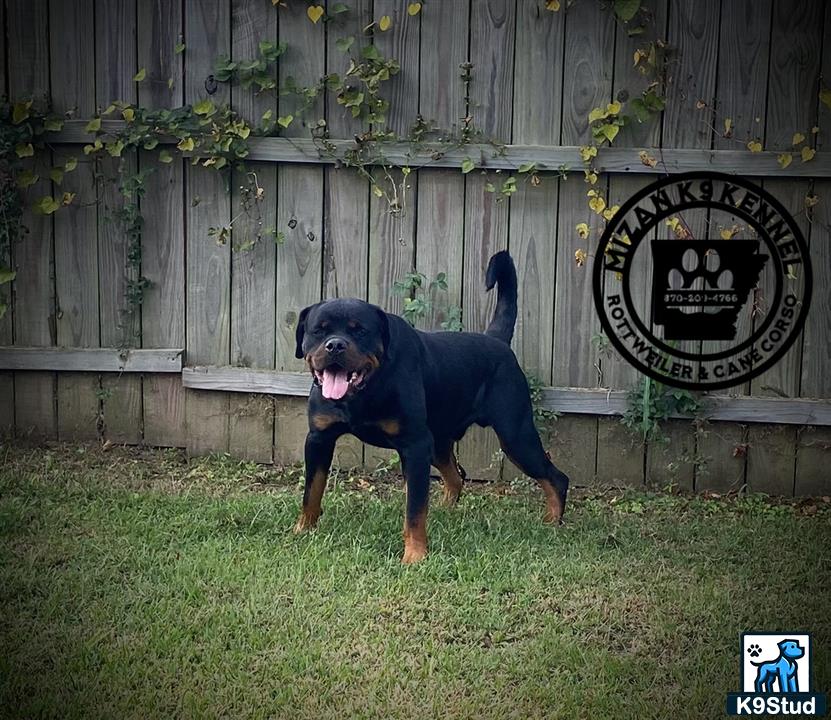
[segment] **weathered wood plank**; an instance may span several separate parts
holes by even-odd
[[[295,359],[295,334],[301,309],[320,300],[324,242],[323,217],[325,194],[323,169],[319,167],[283,167],[279,168],[277,229],[285,234],[286,241],[276,248],[276,284],[275,309],[277,321],[275,340],[275,368],[295,370],[305,369],[303,361]],[[321,23],[313,25],[306,16],[306,7],[294,5],[281,9],[279,21],[279,38],[288,43],[288,50],[278,66],[281,84],[291,75],[301,85],[313,85],[326,71],[326,37]],[[298,415],[296,403],[284,398],[277,398],[275,406],[275,444],[273,452],[275,461],[282,464],[303,460],[303,442],[308,426],[304,413]],[[305,118],[298,118],[283,133],[292,139],[309,136],[308,123],[323,117],[325,109],[322,100],[315,103]],[[281,115],[298,114],[290,100],[280,99]],[[365,10],[359,7],[354,18],[351,9],[344,21],[353,28]],[[332,46],[332,61],[339,63],[338,72],[345,71],[344,58]],[[287,439],[300,436],[300,442]]]
[[[185,295],[184,166],[182,160],[164,164],[156,162],[157,153],[141,152],[139,161],[143,168],[153,168],[152,175],[148,178],[142,208],[152,208],[152,212],[143,212],[145,220],[142,238],[142,273],[152,284],[145,292],[142,308],[142,337],[144,347],[185,346]],[[141,104],[152,107],[173,107],[181,105],[184,99],[183,59],[186,53],[176,54],[174,48],[183,37],[182,3],[155,0],[137,3],[138,67],[146,68],[147,78],[137,87]],[[144,439],[150,445],[184,447],[187,443],[185,428],[185,392],[178,378],[153,374],[144,377]],[[172,88],[167,79],[173,79]]]
[[[130,373],[179,373],[182,368],[182,349],[91,348],[43,347],[31,347],[14,346],[0,348],[0,369],[30,371],[52,371]]]
[[[41,180],[25,192],[23,222],[29,230],[27,237],[12,248],[13,267],[17,274],[13,287],[15,302],[13,321],[15,343],[47,346],[56,342],[54,298],[54,283],[51,273],[53,257],[53,238],[51,218],[33,213],[28,207],[33,200],[51,193],[52,189],[48,180]],[[49,93],[49,65],[45,60],[49,55],[49,14],[47,0],[12,0],[6,4],[7,19],[9,93],[12,98],[43,98]],[[58,431],[55,399],[55,375],[51,373],[27,373],[15,376],[15,423],[18,434],[34,433],[53,439]],[[51,163],[51,153],[36,165],[29,166],[42,177],[47,177]]]
[[[60,345],[91,347],[100,345],[98,287],[94,280],[98,271],[97,225],[95,167],[91,162],[79,162],[77,169],[67,177],[62,190],[77,192],[74,202],[54,216],[57,340]],[[70,2],[50,4],[50,28],[62,28],[50,35],[50,59],[51,95],[55,112],[65,112],[71,110],[82,116],[90,116],[96,109],[94,63],[94,44],[83,40],[89,28],[94,27],[93,0],[71,0]],[[98,437],[99,392],[100,386],[97,375],[58,375],[58,434],[63,439],[93,439]],[[60,167],[71,157],[83,157],[80,147],[62,149],[54,155],[54,163]]]
[[[695,486],[696,492],[708,491],[720,493],[739,491],[745,485],[745,478],[747,447],[747,432],[743,425],[727,422],[709,422],[701,425],[697,435]]]
[[[140,268],[128,266],[130,239],[122,224],[114,216],[126,201],[119,188],[126,178],[139,171],[136,154],[132,153],[119,159],[106,157],[99,160],[99,170],[104,177],[101,183],[98,209],[100,328],[102,345],[124,347],[141,346],[140,308],[136,305],[131,307],[127,300],[127,281],[138,279]],[[96,4],[95,82],[97,107],[105,108],[115,99],[133,104],[137,101],[136,84],[132,79],[137,69],[136,35],[134,21],[136,17],[136,0],[116,0],[112,2]],[[138,444],[142,439],[142,380],[140,376],[102,376],[101,413],[105,438],[114,442]]]
[[[820,150],[809,163],[795,162],[783,170],[777,161],[778,151],[751,153],[745,149],[725,150],[702,148],[677,147],[665,139],[663,147],[657,154],[652,148],[602,147],[593,162],[594,168],[601,173],[665,174],[704,170],[759,177],[831,177],[831,152]],[[459,148],[448,148],[440,144],[426,142],[417,146],[401,142],[385,142],[374,145],[379,152],[367,164],[408,165],[415,169],[422,167],[439,168],[448,167],[459,168],[466,157],[473,158],[478,166],[496,170],[516,169],[522,164],[533,162],[541,169],[554,170],[564,165],[573,168],[582,166],[579,144],[541,145],[509,144],[496,149],[492,145],[472,143]],[[291,163],[334,165],[342,162],[344,153],[354,149],[354,140],[331,139],[332,152],[323,151],[317,142],[306,138],[272,137],[251,137],[248,141],[250,149],[249,160]],[[66,121],[63,131],[49,136],[52,144],[76,144],[89,141],[90,135],[84,131],[87,121]],[[655,167],[645,166],[638,155],[645,148],[659,160]],[[105,131],[122,127],[122,121],[105,121],[101,123]]]
[[[791,426],[775,425],[756,425],[748,428],[747,472],[746,481],[749,492],[760,492],[782,496],[792,496],[794,488],[796,445],[796,437],[797,429]]]
[[[246,165],[246,173],[233,172],[234,215],[242,211],[240,186],[264,192],[264,197],[257,212],[252,211],[235,225],[232,235],[231,278],[231,364],[267,368],[275,367],[276,330],[275,281],[275,241],[268,236],[256,241],[257,228],[277,227],[278,167],[274,164],[252,162]],[[244,398],[230,397],[229,402],[229,443],[235,453],[249,460],[270,463],[272,459],[274,436],[273,398],[260,397]],[[232,0],[232,59],[243,60],[258,57],[260,41],[274,41],[278,36],[278,16],[273,7],[255,0]],[[270,110],[276,117],[278,109],[276,96],[272,93],[255,94],[250,90],[233,87],[232,104],[236,111],[252,125],[258,125],[264,113]],[[272,74],[277,82],[277,68]]]
[[[718,55],[719,0],[703,0],[695,3],[674,3],[669,14],[668,40],[672,47],[677,48],[678,62],[672,65],[666,91],[667,102],[663,117],[662,146],[667,147],[710,148],[712,135],[710,110],[696,108],[696,103],[702,101],[712,108],[716,89],[715,79]]]
[[[407,4],[396,0],[374,0],[374,16],[376,20],[388,15],[392,22],[391,26],[386,32],[375,32],[374,43],[383,58],[393,58],[399,61],[402,70],[385,84],[381,94],[390,101],[390,108],[387,119],[386,125],[400,137],[406,137],[419,111],[419,83],[420,77],[418,69],[420,49],[422,12],[412,17],[407,11]]]
[[[14,427],[14,376],[10,373],[0,373],[0,435],[5,435],[13,433]],[[11,344],[13,336],[13,305],[11,289],[11,283],[0,285],[0,305],[5,305],[7,309],[4,317],[0,319],[0,343]],[[0,94],[6,95],[7,91],[6,84],[6,27],[5,4],[0,7]],[[12,268],[11,247],[0,247],[0,267],[7,268]]]
[[[186,173],[186,264],[187,268],[186,315],[188,357],[194,362],[226,364],[230,357],[230,245],[218,245],[209,233],[211,227],[225,226],[230,219],[230,201],[223,178],[217,172],[197,166],[190,166]],[[207,97],[204,81],[211,74],[216,56],[230,53],[230,3],[214,3],[209,0],[185,0],[185,42],[188,47],[185,70],[185,100],[194,103]],[[188,454],[194,455],[229,450],[229,407],[227,395],[188,393],[186,405]],[[214,103],[229,101],[228,86],[222,84],[211,98]]]
[[[696,455],[696,433],[694,424],[688,420],[668,420],[661,429],[665,439],[650,441],[647,446],[646,471],[645,481],[649,487],[664,490],[691,492],[694,487],[694,482]]]
[[[765,137],[765,112],[768,95],[768,77],[770,45],[771,11],[772,0],[738,0],[722,4],[719,41],[719,67],[730,70],[718,73],[716,97],[717,101],[717,115],[714,122],[717,131],[713,143],[716,149],[736,149],[753,139]],[[732,133],[726,137],[724,122],[729,118],[732,124]]]
[[[813,294],[810,308],[803,331],[803,351],[802,356],[801,397],[831,398],[831,374],[829,366],[831,338],[831,245],[831,181],[820,180],[815,183],[813,193],[824,200],[814,207],[810,233],[810,252],[813,275]]]
[[[552,460],[557,467],[566,473],[574,487],[592,487],[596,485],[596,460],[598,429],[598,418],[587,415],[575,415],[565,414],[558,418],[552,429],[550,448]]]
[[[831,427],[805,427],[799,429],[797,433],[795,482],[794,493],[797,497],[815,495],[831,495],[831,474],[828,469],[831,464]]]
[[[603,485],[639,487],[644,486],[646,447],[641,437],[622,424],[618,418],[598,418],[597,447],[597,482]]]

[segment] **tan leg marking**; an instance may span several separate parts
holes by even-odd
[[[328,472],[319,469],[315,474],[311,485],[307,503],[303,507],[294,529],[294,533],[298,533],[313,528],[317,523],[321,513],[321,504],[322,498],[326,485]]]
[[[421,561],[427,554],[426,518],[427,514],[426,509],[416,518],[415,523],[409,524],[405,517],[404,530],[404,553],[402,560],[402,564],[412,564]]]
[[[397,436],[400,432],[400,424],[398,420],[393,418],[394,419],[386,419],[378,421],[378,425],[385,434],[392,436]]]
[[[463,487],[463,479],[459,471],[457,461],[453,451],[450,451],[447,457],[443,458],[437,458],[435,462],[435,466],[439,471],[442,477],[444,487],[443,490],[443,503],[449,507],[453,507],[457,503]]]
[[[543,520],[544,523],[553,524],[559,524],[563,514],[563,507],[558,494],[549,482],[545,480],[537,479],[538,484],[540,485],[545,495],[546,501],[546,511]]]
[[[311,420],[312,425],[316,430],[321,431],[325,430],[334,424],[340,421],[339,417],[335,415],[321,413],[313,416]]]

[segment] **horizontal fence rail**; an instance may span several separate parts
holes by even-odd
[[[132,349],[98,348],[26,347],[8,346],[0,348],[0,370],[31,371],[101,372],[156,373],[177,373],[182,370],[184,349]]]

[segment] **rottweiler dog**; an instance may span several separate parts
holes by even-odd
[[[420,332],[399,317],[358,299],[333,299],[306,308],[301,312],[296,332],[296,358],[305,358],[314,380],[308,406],[309,430],[305,443],[305,487],[302,511],[295,528],[298,532],[315,526],[321,513],[321,503],[337,439],[348,432],[370,445],[395,449],[400,456],[406,487],[403,563],[419,562],[427,553],[426,521],[431,463],[443,478],[445,503],[455,505],[462,488],[464,473],[457,462],[452,448],[472,424],[494,428],[504,452],[523,472],[540,483],[546,499],[545,523],[560,523],[564,511],[569,479],[551,463],[535,427],[527,381],[510,346],[517,314],[517,276],[512,258],[503,250],[490,258],[486,276],[486,289],[498,286],[496,311],[486,332]]]

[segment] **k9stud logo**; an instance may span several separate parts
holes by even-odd
[[[812,279],[808,247],[794,219],[769,192],[741,178],[706,171],[666,177],[636,193],[613,217],[602,236],[594,263],[594,299],[605,332],[622,356],[647,375],[663,383],[695,390],[708,390],[739,385],[775,364],[795,341],[803,325],[810,303]]]

